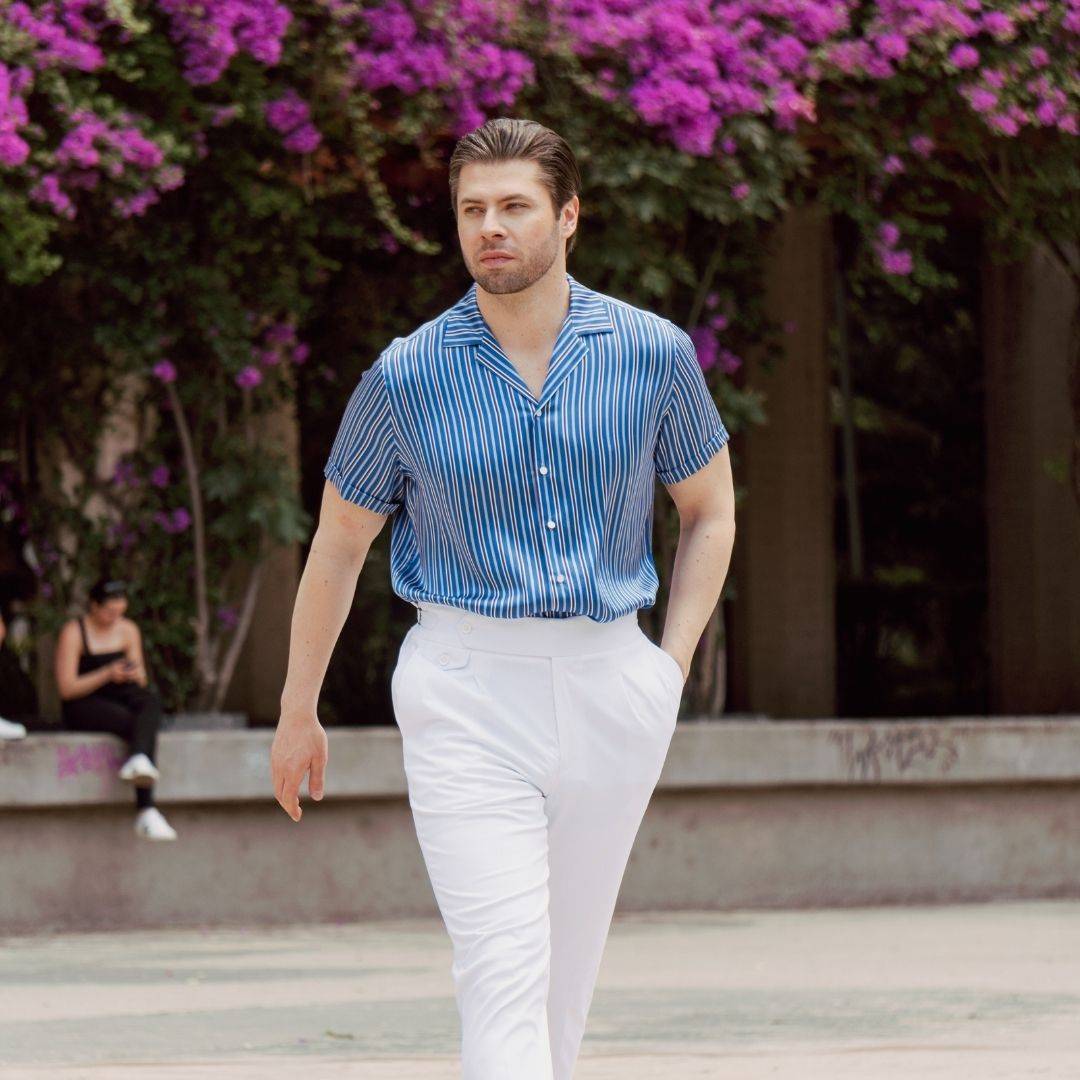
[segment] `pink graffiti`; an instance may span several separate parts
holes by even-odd
[[[101,745],[68,747],[61,744],[57,746],[57,779],[64,779],[86,772],[98,772],[117,769],[121,763],[121,758],[113,747]]]

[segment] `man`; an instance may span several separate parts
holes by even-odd
[[[299,822],[299,786],[308,772],[311,797],[322,799],[328,741],[316,717],[317,695],[370,544],[392,514],[391,586],[420,612],[401,646],[391,683],[414,822],[439,909],[451,939],[464,1080],[571,1080],[624,867],[666,756],[692,654],[722,589],[734,540],[734,502],[726,432],[686,334],[666,319],[586,288],[565,272],[577,231],[580,180],[572,151],[558,135],[532,121],[496,119],[459,140],[450,162],[450,187],[462,254],[475,284],[458,304],[385,349],[354,390],[330,453],[319,524],[296,599],[288,668],[271,762],[277,800]],[[662,645],[652,643],[637,624],[637,609],[653,605],[658,583],[651,555],[652,509],[657,475],[676,501],[682,524]]]

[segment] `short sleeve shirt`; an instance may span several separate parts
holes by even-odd
[[[398,596],[416,605],[439,603],[501,618],[586,616],[603,623],[655,603],[658,581],[651,550],[656,479],[669,486],[697,472],[723,448],[729,437],[687,334],[665,318],[585,287],[568,274],[570,305],[554,346],[540,397],[536,398],[498,343],[477,306],[475,283],[458,303],[405,338],[396,338],[362,375],[347,405],[323,472],[345,500],[391,516],[391,587]]]

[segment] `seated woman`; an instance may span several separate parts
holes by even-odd
[[[123,581],[102,579],[90,590],[87,616],[69,620],[59,631],[55,660],[55,675],[62,704],[63,726],[71,730],[109,732],[120,736],[129,744],[131,753],[119,771],[119,778],[134,784],[137,812],[134,825],[137,836],[152,840],[174,840],[177,834],[154,804],[153,784],[160,774],[154,763],[162,709],[158,695],[148,687],[139,627],[124,615],[127,605],[127,588]]]

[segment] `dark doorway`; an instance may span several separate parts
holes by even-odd
[[[916,716],[987,713],[988,695],[986,518],[984,497],[985,447],[983,368],[978,334],[980,241],[977,225],[951,220],[947,240],[935,248],[937,264],[955,277],[956,287],[928,291],[914,304],[880,283],[859,296],[845,295],[850,362],[856,504],[862,559],[855,552],[845,476],[842,380],[834,380],[837,461],[835,530],[837,558],[838,712],[840,716]]]

